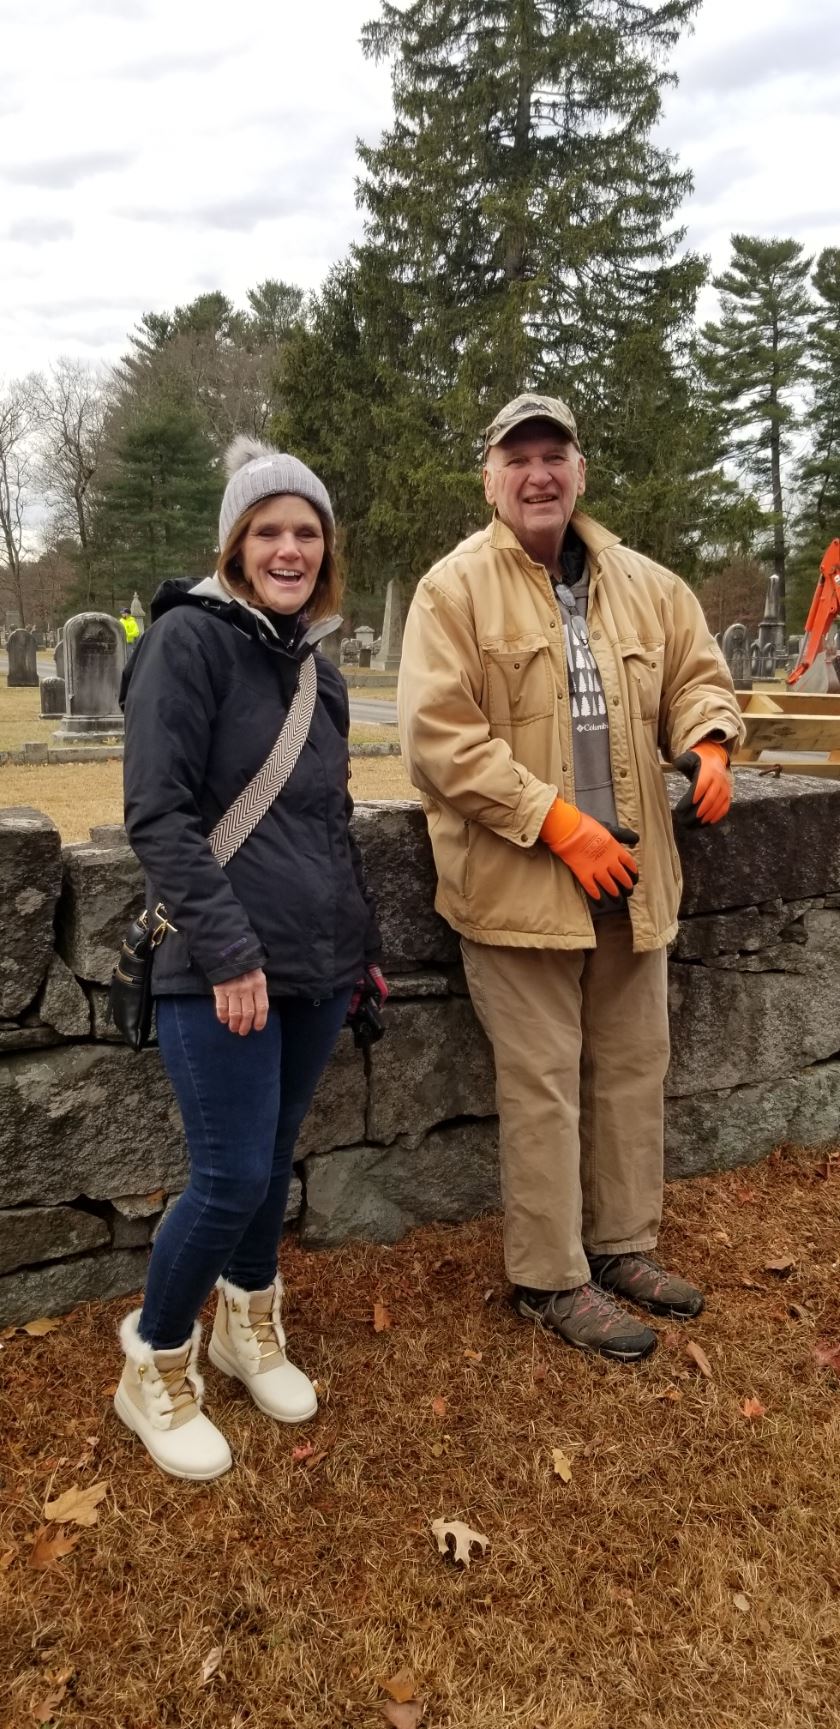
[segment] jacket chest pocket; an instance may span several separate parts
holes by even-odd
[[[486,712],[492,725],[511,726],[550,716],[554,708],[554,688],[548,640],[540,635],[528,635],[519,638],[484,642],[481,646],[485,672]]]
[[[625,639],[618,645],[625,669],[631,714],[645,721],[657,721],[662,693],[664,662],[664,644],[644,645],[637,639]]]

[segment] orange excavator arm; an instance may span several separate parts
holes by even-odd
[[[811,666],[823,647],[831,625],[840,618],[840,538],[833,541],[827,549],[820,564],[820,573],[805,625],[805,638],[797,665],[789,675],[786,681],[789,687],[795,684]]]

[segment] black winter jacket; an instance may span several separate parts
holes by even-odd
[[[300,660],[313,650],[299,621],[273,620],[287,637],[279,641],[262,618],[231,600],[194,594],[186,582],[164,582],[151,605],[152,621],[130,662],[125,683],[125,819],[129,839],[147,874],[150,906],[162,899],[178,934],[168,933],[154,956],[154,994],[210,993],[212,986],[262,965],[270,994],[318,999],[348,987],[379,955],[379,937],[371,898],[365,888],[360,855],[347,827],[353,806],[348,793],[348,692],[339,671],[324,657],[316,654],[318,694],[308,739],[289,780],[274,804],[223,870],[216,862],[205,837],[264,762],[277,738],[296,688]]]

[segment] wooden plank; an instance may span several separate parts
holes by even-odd
[[[799,692],[778,687],[772,694],[766,691],[741,691],[735,692],[742,712],[767,712],[752,706],[758,702],[772,701],[781,712],[794,715],[806,714],[812,716],[822,715],[828,717],[840,714],[840,695]]]
[[[840,748],[840,716],[786,715],[752,715],[745,712],[744,719],[746,730],[745,745],[747,749],[805,752],[831,751]]]

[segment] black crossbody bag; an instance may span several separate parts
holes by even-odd
[[[298,685],[282,729],[266,761],[211,832],[207,840],[219,864],[224,867],[262,819],[290,777],[306,741],[313,716],[317,692],[317,676],[314,655],[309,654],[301,666]],[[151,912],[147,909],[130,924],[122,940],[109,991],[110,1016],[124,1042],[135,1052],[140,1052],[149,1041],[153,1009],[152,978],[154,952],[168,932],[177,929],[169,921],[162,901]]]

